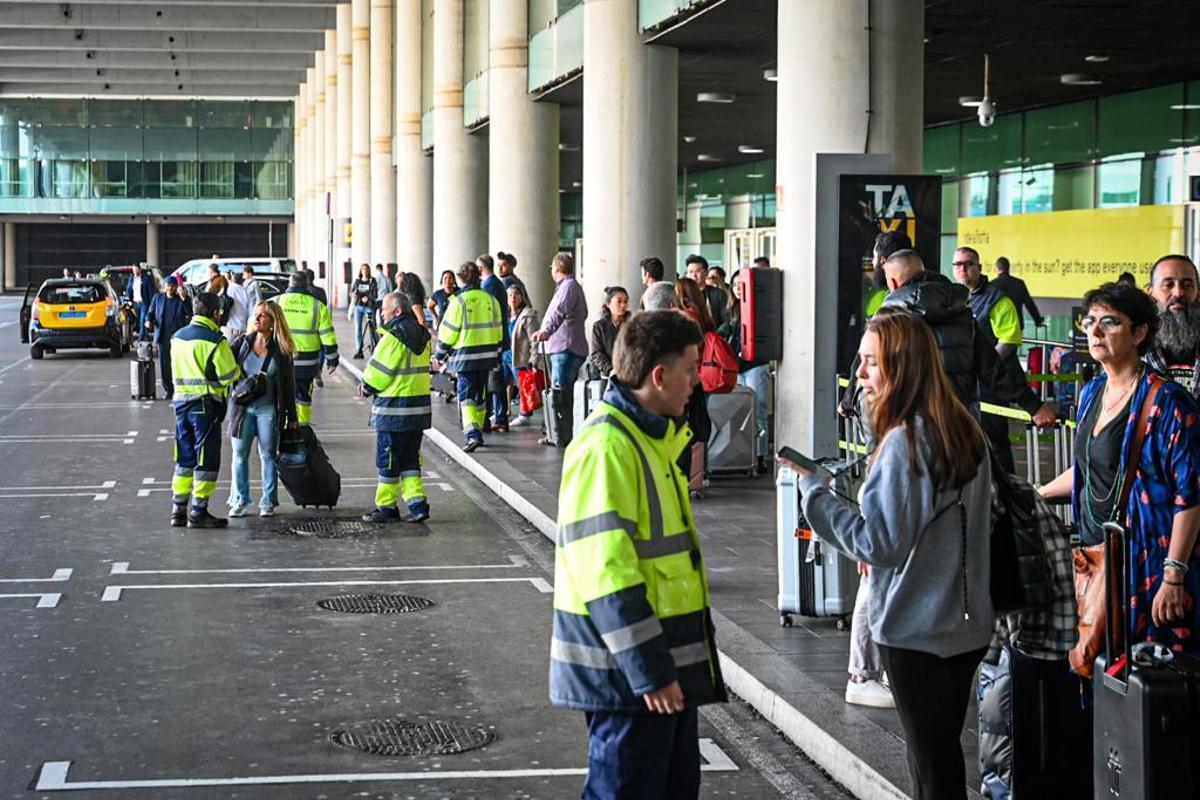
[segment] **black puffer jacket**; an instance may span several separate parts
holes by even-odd
[[[976,324],[968,303],[969,293],[965,286],[952,283],[944,276],[926,271],[916,276],[912,281],[890,293],[883,303],[883,307],[900,307],[922,317],[932,328],[943,358],[943,365],[956,395],[969,409],[979,401],[979,376],[975,367],[975,348]]]

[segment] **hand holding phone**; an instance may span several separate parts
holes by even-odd
[[[828,476],[830,474],[828,470],[815,461],[792,448],[785,446],[780,448],[776,457],[799,472]]]

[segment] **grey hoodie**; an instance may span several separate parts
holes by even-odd
[[[870,565],[869,588],[870,628],[873,641],[883,645],[921,651],[944,658],[987,646],[995,618],[990,596],[991,475],[988,459],[984,458],[975,477],[960,492],[965,513],[965,585],[963,567],[964,530],[957,491],[939,491],[929,478],[929,444],[921,417],[913,421],[919,463],[910,463],[905,429],[892,429],[880,443],[860,496],[861,509],[853,509],[831,492],[825,480],[813,474],[801,479],[802,509],[816,536],[851,557]]]

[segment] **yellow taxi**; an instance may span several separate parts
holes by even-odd
[[[29,327],[30,354],[33,359],[41,359],[45,353],[53,353],[60,349],[107,349],[114,358],[122,356],[122,334],[119,320],[120,304],[113,287],[106,280],[95,278],[58,278],[45,281],[39,289],[31,308]]]

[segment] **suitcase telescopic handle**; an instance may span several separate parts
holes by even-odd
[[[1128,675],[1132,668],[1132,648],[1127,629],[1129,609],[1126,563],[1128,559],[1128,529],[1116,522],[1103,523],[1104,540],[1104,552],[1105,606],[1106,611],[1105,634],[1106,671],[1103,677],[1105,683],[1123,692],[1127,684]],[[1118,650],[1122,650],[1124,657],[1123,665],[1116,675],[1108,673],[1114,666],[1114,652]]]

